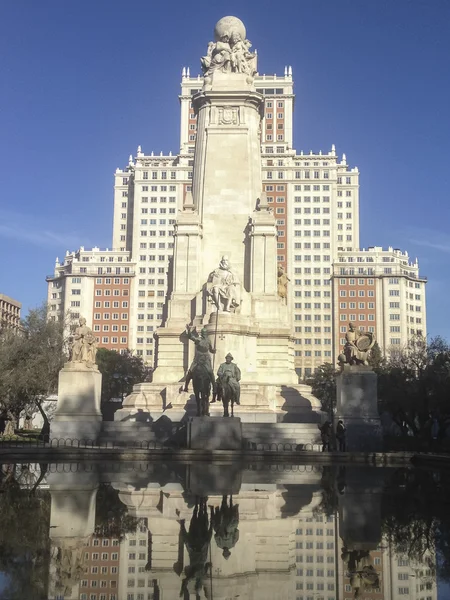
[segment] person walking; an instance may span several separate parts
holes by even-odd
[[[338,441],[338,449],[341,453],[346,451],[346,429],[343,420],[339,420],[336,429],[336,437]]]
[[[325,421],[322,426],[318,426],[321,434],[322,446],[322,452],[329,451],[330,451],[331,447],[330,448],[331,430],[331,424],[329,421]]]

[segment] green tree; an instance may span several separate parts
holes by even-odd
[[[371,352],[368,361],[370,366],[375,370],[382,368],[385,363],[385,358],[384,358],[378,342],[375,341],[375,343],[371,350]]]
[[[21,411],[34,412],[40,403],[42,398],[57,391],[58,375],[66,359],[64,352],[64,322],[48,320],[46,306],[44,305],[36,309],[32,309],[22,323],[22,328],[20,333],[4,330],[0,335],[0,410],[16,423]]]
[[[316,369],[312,377],[309,381],[311,386],[313,395],[318,398],[321,403],[322,410],[328,414],[330,414],[336,403],[336,376],[338,372],[331,363],[325,363]]]
[[[403,433],[412,432],[414,436],[429,436],[432,418],[437,418],[440,428],[440,434],[443,434],[450,420],[450,347],[441,337],[432,338],[429,342],[422,336],[415,336],[405,348],[395,352],[391,352],[390,356],[378,370],[378,394],[382,410],[390,414]]]
[[[128,351],[122,354],[112,350],[100,348],[97,353],[97,362],[99,369],[102,374],[102,388],[101,401],[103,406],[113,398],[123,398],[131,392],[135,384],[150,380],[152,371],[150,367],[146,366],[142,359]]]

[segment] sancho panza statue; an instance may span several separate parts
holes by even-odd
[[[87,366],[93,368],[97,368],[95,364],[97,349],[96,339],[91,329],[86,326],[86,319],[82,317],[79,320],[79,325],[76,329],[72,339],[69,362],[74,363],[83,363]]]
[[[227,256],[223,256],[219,264],[219,267],[210,273],[206,286],[206,291],[207,295],[216,306],[219,311],[230,312],[234,309],[240,306],[241,300],[241,294],[240,283],[236,275],[230,269],[229,261]]]
[[[356,330],[353,323],[349,323],[348,331],[346,334],[346,343],[344,347],[343,353],[339,355],[338,360],[342,368],[344,364],[355,365],[368,365],[368,359],[370,355],[370,352],[375,343],[375,334],[371,332]]]

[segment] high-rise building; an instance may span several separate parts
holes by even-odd
[[[135,272],[135,263],[131,261],[130,253],[126,251],[93,249],[87,251],[82,247],[77,252],[67,253],[61,264],[57,258],[54,274],[47,277],[48,287],[48,311],[50,319],[55,319],[67,314],[69,324],[83,316],[96,335],[98,344],[103,347],[120,351],[132,347],[130,340],[130,329],[133,315],[131,290]]]
[[[0,293],[0,331],[3,329],[9,329],[18,330],[20,327],[20,313],[22,305],[21,303],[6,295]]]
[[[334,144],[328,151],[296,151],[293,146],[293,124],[294,100],[292,67],[285,67],[283,75],[255,75],[254,86],[264,96],[264,112],[261,124],[261,153],[262,189],[276,217],[278,264],[284,267],[290,279],[288,299],[292,316],[292,329],[295,345],[295,367],[300,378],[310,375],[315,367],[325,362],[335,362],[342,344],[341,303],[334,295],[344,277],[335,279],[338,262],[343,255],[359,254],[359,170],[348,165],[345,154],[338,158]],[[203,79],[200,75],[191,77],[189,68],[182,68],[180,107],[180,148],[177,154],[145,154],[139,146],[135,157],[130,156],[128,166],[115,172],[113,243],[114,252],[127,254],[135,266],[136,276],[130,280],[130,313],[128,346],[148,362],[153,362],[155,341],[152,334],[162,322],[168,291],[168,276],[174,244],[173,232],[178,210],[192,203],[192,186],[196,148],[197,117],[191,98],[202,89]],[[411,269],[407,281],[420,286],[422,316],[421,327],[412,326],[410,303],[402,302],[399,309],[400,321],[406,324],[398,337],[384,322],[382,331],[377,329],[385,317],[378,310],[377,326],[360,318],[357,325],[374,327],[382,349],[394,344],[391,339],[406,343],[410,334],[419,329],[426,335],[425,310],[425,279],[419,278],[418,266],[415,262],[417,268]],[[389,286],[377,286],[380,306],[388,307]],[[108,336],[98,336],[100,346]]]
[[[380,346],[386,350],[397,349],[405,346],[413,336],[426,333],[426,317],[425,290],[426,278],[420,275],[418,261],[411,262],[407,253],[391,247],[384,251],[381,247],[371,247],[366,250],[338,251],[333,267],[333,289],[334,355],[335,359],[345,343],[345,334],[348,330],[348,323],[353,322],[356,326],[375,333]]]

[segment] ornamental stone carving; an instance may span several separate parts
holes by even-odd
[[[252,78],[256,71],[256,54],[250,52],[251,43],[246,38],[246,30],[244,25],[241,20],[235,17],[229,16],[223,18],[217,22],[214,32],[215,41],[208,44],[207,54],[201,58],[201,66],[205,77],[212,75],[216,70],[225,73],[240,73],[245,74]]]
[[[218,125],[239,125],[239,109],[236,107],[218,107]]]

